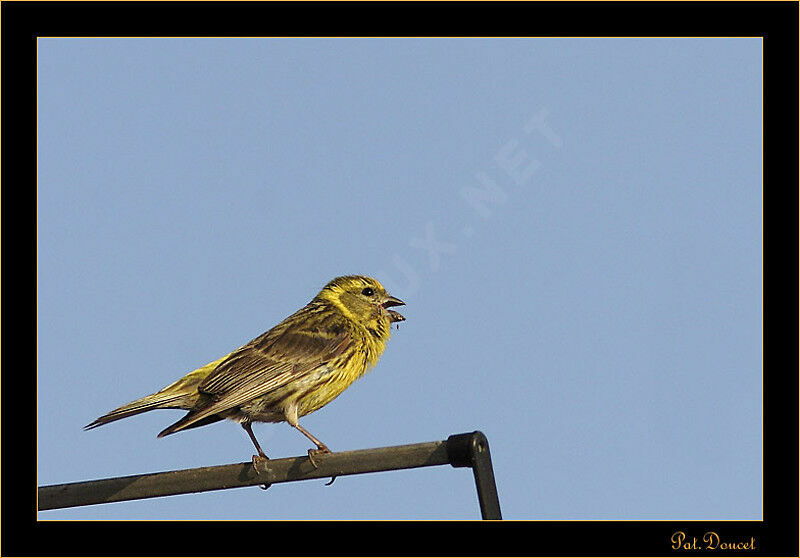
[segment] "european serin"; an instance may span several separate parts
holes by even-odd
[[[159,391],[122,406],[95,420],[84,428],[88,429],[154,409],[183,409],[189,411],[185,416],[158,434],[159,437],[226,419],[241,423],[259,453],[254,459],[267,459],[251,428],[252,422],[287,422],[311,440],[317,447],[309,450],[309,456],[331,452],[325,445],[300,425],[298,419],[326,405],[375,364],[385,348],[392,323],[406,320],[401,314],[387,308],[405,304],[389,294],[377,280],[363,276],[343,276],[330,281],[311,302],[268,331],[233,352],[190,373]]]

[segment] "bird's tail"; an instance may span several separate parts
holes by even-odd
[[[169,395],[159,392],[141,398],[115,409],[104,415],[96,419],[83,428],[87,430],[112,422],[135,415],[154,409],[165,408],[182,408],[182,401],[187,397],[184,395]]]
[[[229,355],[227,355],[188,374],[182,378],[159,391],[126,404],[96,419],[84,427],[85,431],[105,424],[155,409],[182,409],[189,410],[193,408],[201,396],[196,387]]]

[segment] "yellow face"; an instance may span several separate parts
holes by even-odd
[[[388,307],[403,305],[402,301],[390,295],[382,285],[375,279],[364,276],[343,276],[335,279],[328,283],[319,294],[318,298],[334,303],[350,318],[360,323],[364,324],[376,319],[386,319],[390,322],[404,321],[405,317]]]

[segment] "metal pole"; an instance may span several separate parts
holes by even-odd
[[[447,441],[447,445],[450,462],[453,467],[472,467],[482,516],[483,519],[502,519],[499,501],[489,449],[488,441],[485,435],[479,430],[471,433],[454,435],[450,436]]]
[[[485,437],[479,432],[450,436],[449,440],[315,455],[316,468],[306,456],[269,460],[256,466],[251,462],[112,478],[38,487],[38,507],[39,511],[71,507],[259,485],[264,485],[383,471],[451,464],[458,467],[473,466],[483,518],[499,518],[499,503],[496,504],[496,515],[491,503],[493,494],[496,502],[496,492]],[[477,434],[484,441],[481,449],[468,465],[456,465],[463,461],[462,447],[451,443],[451,439],[472,440]],[[485,510],[484,501],[491,502]]]

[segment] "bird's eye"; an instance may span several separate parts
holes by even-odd
[[[366,296],[372,296],[374,293],[373,289],[372,289],[368,287],[362,290],[362,294]]]

